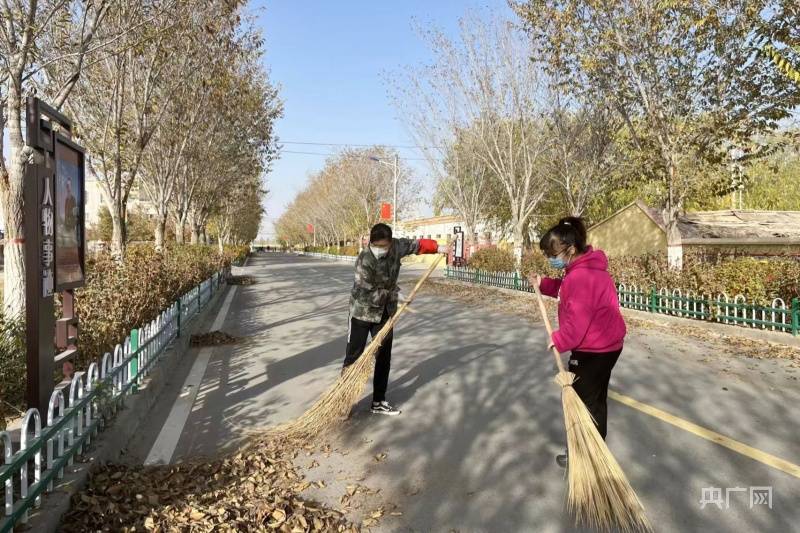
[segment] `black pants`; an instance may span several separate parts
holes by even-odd
[[[575,374],[577,378],[573,386],[575,390],[594,418],[600,435],[605,439],[607,432],[607,393],[612,370],[621,353],[620,349],[619,351],[604,353],[594,353],[573,351],[569,361],[569,371]]]
[[[354,363],[362,354],[367,344],[369,334],[374,338],[390,317],[388,312],[384,312],[381,322],[376,324],[350,317],[348,341],[343,367],[347,367]],[[385,401],[390,369],[393,334],[393,329],[387,335],[377,353],[373,381],[373,402]]]

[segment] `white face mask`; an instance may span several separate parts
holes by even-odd
[[[388,248],[378,247],[370,245],[370,249],[374,256],[379,259],[388,253]]]

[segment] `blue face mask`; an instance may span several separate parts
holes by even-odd
[[[567,265],[565,261],[562,258],[558,257],[549,257],[548,260],[550,264],[550,266],[556,269],[564,269]]]

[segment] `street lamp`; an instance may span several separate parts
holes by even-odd
[[[380,158],[373,156],[369,156],[369,159],[378,163],[383,164],[393,169],[393,203],[392,216],[393,220],[392,225],[392,229],[396,232],[397,224],[396,216],[397,214],[397,198],[398,176],[399,164],[398,166],[399,159],[397,155],[395,155],[392,164]]]
[[[744,187],[742,172],[742,165],[740,161],[747,154],[744,150],[738,147],[734,147],[728,152],[732,161],[731,196],[731,209],[735,210],[737,206],[737,194],[738,196],[738,208],[742,210],[742,190]]]

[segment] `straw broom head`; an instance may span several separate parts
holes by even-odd
[[[553,346],[552,351],[559,371],[554,382],[561,387],[563,409],[569,454],[568,473],[568,507],[578,524],[585,524],[607,532],[614,528],[626,532],[644,531],[651,532],[652,528],[641,503],[622,470],[599,433],[593,418],[573,387],[576,378],[574,374],[565,370],[559,351]],[[535,283],[533,288],[537,298],[541,317],[550,339],[553,332],[545,305],[538,287]]]
[[[575,375],[569,372],[561,371],[554,380],[562,389],[562,401],[569,453],[568,476],[568,508],[575,518],[577,524],[585,524],[605,532],[616,528],[624,532],[651,532],[652,528],[641,503],[620,467],[597,430],[593,417],[579,397],[573,386]]]
[[[392,324],[387,323],[370,343],[358,360],[346,369],[343,374],[305,413],[295,420],[268,430],[268,434],[275,436],[279,435],[286,438],[309,439],[334,426],[347,416],[352,408],[361,397],[366,383],[374,372],[375,357]]]
[[[272,428],[253,431],[254,433],[268,438],[278,436],[289,438],[309,439],[336,425],[347,416],[352,408],[362,395],[365,384],[373,374],[376,355],[386,337],[398,321],[401,315],[407,311],[417,292],[432,273],[444,256],[440,255],[418,281],[405,302],[400,305],[396,313],[388,320],[355,363],[346,368],[342,376],[304,414],[294,421]]]

